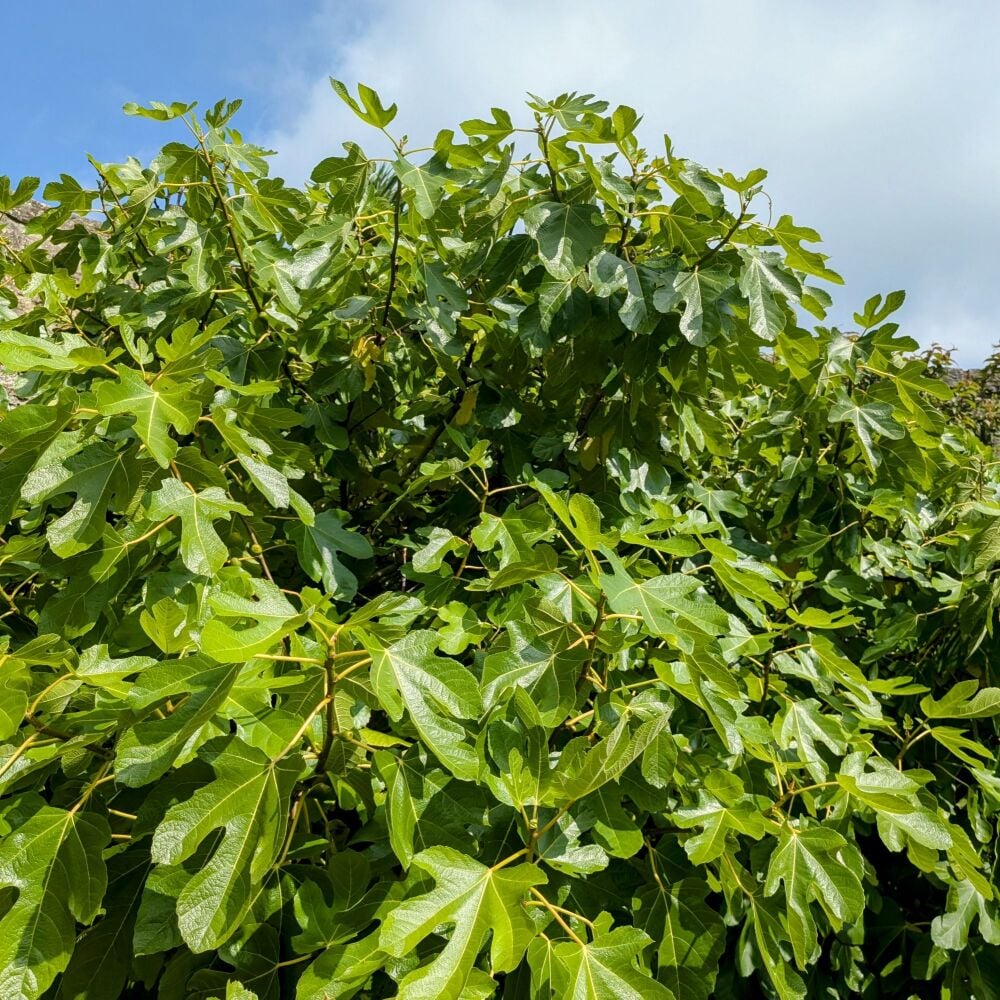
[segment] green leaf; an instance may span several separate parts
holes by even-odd
[[[65,209],[76,212],[89,212],[98,194],[96,190],[84,189],[76,179],[62,172],[58,181],[50,181],[43,190],[43,197],[46,201],[55,202]]]
[[[872,757],[866,762],[872,765],[872,770],[865,769],[861,753],[853,753],[846,758],[837,777],[837,782],[853,796],[876,811],[879,833],[892,850],[900,850],[908,838],[917,844],[932,850],[946,850],[953,845],[954,840],[948,824],[932,810],[920,804],[915,794],[918,786],[914,780],[885,761]]]
[[[849,423],[853,426],[867,463],[872,470],[877,468],[881,460],[881,454],[875,443],[875,435],[894,440],[902,439],[905,433],[904,428],[892,417],[892,409],[890,405],[876,402],[861,404],[841,390],[831,407],[829,419],[833,423]]]
[[[661,312],[670,312],[680,303],[685,304],[680,319],[681,332],[691,344],[701,347],[708,345],[720,335],[724,328],[724,302],[732,286],[732,281],[728,266],[713,265],[707,268],[676,274],[671,283],[660,285],[654,296],[654,307]]]
[[[229,520],[233,512],[250,516],[250,510],[244,505],[231,500],[222,489],[213,486],[198,493],[175,478],[167,478],[150,497],[149,517],[159,520],[175,516],[180,519],[182,528],[180,551],[185,566],[193,573],[210,577],[224,565],[229,555],[228,549],[213,527],[213,521],[222,518]]]
[[[675,993],[654,979],[642,960],[643,953],[651,942],[645,933],[635,927],[621,927],[610,929],[610,919],[599,919],[592,942],[566,941],[556,943],[553,949],[553,968],[552,981],[554,995],[579,1000],[673,1000]]]
[[[69,963],[59,982],[58,997],[62,1000],[99,1000],[108,995],[120,994],[130,978],[132,962],[132,930],[135,925],[146,876],[150,867],[148,852],[142,849],[134,849],[110,858],[108,862],[108,889],[103,901],[101,918],[78,938]]]
[[[864,909],[865,899],[858,872],[851,870],[842,858],[841,852],[848,844],[836,831],[815,826],[801,828],[785,826],[769,865],[764,890],[766,895],[773,895],[783,882],[788,909],[788,926],[798,967],[805,969],[815,947],[817,929],[810,907],[812,901],[818,902],[836,928],[859,919]]]
[[[705,791],[700,791],[697,804],[673,811],[673,820],[682,830],[700,826],[702,831],[686,839],[684,848],[693,864],[706,864],[719,858],[727,850],[727,839],[730,833],[746,835],[758,841],[765,833],[764,820],[751,797],[742,796],[730,804],[725,803]]]
[[[185,115],[195,107],[195,103],[186,104],[181,102],[173,102],[169,105],[153,100],[148,107],[139,105],[133,102],[128,102],[123,105],[124,114],[148,118],[159,121],[166,121]]]
[[[893,846],[899,833],[905,834],[912,842],[934,850],[945,850],[953,845],[953,839],[946,822],[928,808],[919,808],[903,813],[880,811],[878,817],[878,828],[883,840],[889,846]]]
[[[134,429],[153,457],[165,469],[177,452],[177,443],[168,435],[171,427],[183,436],[190,433],[202,411],[201,403],[191,397],[190,390],[167,379],[157,379],[148,384],[137,371],[118,365],[118,382],[104,381],[97,384],[97,405],[105,415],[126,414],[135,416]]]
[[[584,740],[569,745],[560,757],[558,766],[544,781],[543,800],[555,804],[580,800],[610,782],[618,780],[629,766],[641,757],[644,752],[665,730],[669,721],[669,712],[661,711],[637,727],[631,727],[627,716],[622,718],[611,733],[588,750],[583,750]]]
[[[628,614],[640,617],[651,632],[662,637],[675,639],[684,646],[688,646],[691,633],[712,636],[724,635],[728,629],[728,617],[712,599],[704,595],[694,596],[701,588],[701,581],[694,577],[681,574],[660,575],[637,583],[629,578],[623,570],[617,569],[613,575],[601,575],[601,585],[612,611],[618,614]]]
[[[89,925],[99,913],[107,884],[107,873],[101,853],[111,837],[106,821],[98,815],[79,811],[67,812],[29,797],[4,818],[13,828],[0,842],[0,885],[16,891],[16,898],[10,897],[0,923],[0,996],[5,1000],[40,997],[68,963],[76,938],[76,922]]]
[[[437,641],[436,633],[417,629],[384,649],[371,645],[372,667],[371,674],[372,686],[382,705],[393,719],[400,720],[405,710],[427,746],[449,770],[459,778],[471,779],[476,776],[479,766],[478,758],[468,741],[467,731],[459,720],[477,718],[481,710],[479,687],[470,672],[454,660],[436,655]]]
[[[296,613],[294,608],[281,593],[277,586],[268,581],[256,579],[252,583],[252,597],[221,591],[210,596],[208,602],[213,614],[201,632],[200,647],[205,654],[220,663],[244,662],[259,653],[266,652],[283,636],[295,627]]]
[[[920,701],[920,709],[927,718],[961,718],[968,719],[987,718],[1000,714],[1000,688],[980,688],[977,680],[966,680],[955,685],[939,700],[928,695]]]
[[[59,593],[46,603],[39,617],[40,629],[69,637],[77,637],[88,633],[93,629],[109,604],[133,578],[138,569],[143,554],[138,545],[138,536],[134,529],[128,532],[131,537],[126,537],[106,524],[98,546],[61,561],[58,565],[57,577],[66,579]]]
[[[135,724],[124,733],[118,744],[116,758],[116,776],[118,781],[128,786],[141,786],[162,777],[176,761],[178,757],[204,729],[227,698],[239,672],[237,665],[215,666],[201,656],[196,655],[177,660],[167,660],[147,669],[130,687],[127,698],[132,710],[143,714],[169,699],[177,698],[181,704],[166,718],[148,718]],[[201,741],[216,734],[210,731]]]
[[[758,336],[767,341],[773,341],[785,327],[786,317],[784,302],[797,302],[801,295],[801,286],[795,277],[783,269],[781,255],[772,252],[740,250],[740,254],[743,264],[739,281],[740,290],[750,303],[750,326]]]
[[[596,294],[603,298],[611,295],[617,291],[623,291],[625,296],[618,313],[626,328],[638,333],[650,333],[660,319],[653,307],[654,286],[658,275],[654,272],[641,269],[606,250],[591,260],[589,270],[590,277]]]
[[[421,167],[401,157],[394,164],[394,169],[401,185],[413,193],[415,209],[422,218],[429,219],[434,215],[444,196],[444,181],[437,171],[426,166]]]
[[[0,211],[8,212],[29,200],[35,192],[40,182],[39,178],[30,176],[22,178],[12,190],[10,178],[6,176],[0,176]]]
[[[905,291],[897,290],[887,294],[883,305],[881,295],[877,294],[868,299],[862,314],[854,313],[853,319],[863,328],[867,329],[877,325],[902,306],[905,300]]]
[[[383,128],[392,122],[397,112],[397,108],[394,103],[387,108],[384,108],[378,95],[371,87],[358,83],[358,89],[361,105],[352,97],[343,83],[331,77],[330,82],[335,92],[363,121],[378,128]]]
[[[49,523],[46,533],[53,552],[60,556],[70,556],[87,548],[101,537],[110,514],[123,512],[133,497],[139,481],[139,467],[129,452],[119,452],[97,442],[72,455],[35,468],[24,481],[22,496],[27,503],[34,505],[63,494],[75,494],[76,500],[66,513]]]
[[[288,805],[292,787],[302,765],[296,757],[274,760],[233,738],[205,756],[215,772],[215,779],[185,800],[171,806],[154,832],[151,848],[154,863],[176,867],[192,855],[204,839],[221,830],[223,835],[211,858],[186,882],[177,899],[177,923],[184,941],[196,953],[219,947],[236,930],[252,903],[260,882],[282,850],[288,821]]]
[[[964,731],[953,727],[943,726],[936,726],[931,729],[930,734],[934,739],[962,761],[973,767],[979,767],[982,760],[988,760],[992,759],[992,753],[980,743],[969,738]]]
[[[434,845],[450,846],[468,851],[472,845],[472,838],[465,824],[475,816],[482,799],[472,791],[473,786],[462,784],[445,772],[428,763],[428,756],[416,747],[398,755],[385,751],[376,752],[374,759],[381,779],[386,785],[386,817],[391,848],[405,868],[409,868],[415,854]]]
[[[418,945],[444,923],[454,925],[447,944],[435,958],[406,975],[399,983],[399,1000],[434,1000],[446,996],[459,996],[472,971],[474,963],[489,937],[491,969],[506,973],[516,968],[535,933],[535,925],[522,905],[533,887],[544,884],[548,879],[533,863],[491,868],[447,847],[433,847],[413,857],[413,867],[428,874],[434,881],[434,889],[398,904],[384,919],[379,937],[380,949],[399,958],[414,953]]]
[[[971,925],[978,918],[979,936],[992,945],[1000,945],[1000,923],[987,905],[987,901],[967,880],[951,885],[948,892],[947,911],[934,919],[931,926],[931,936],[936,946],[953,951],[960,951],[965,948],[969,941]]]
[[[693,1000],[706,1000],[711,995],[719,960],[724,950],[725,928],[721,916],[705,902],[709,889],[705,882],[690,877],[668,885],[657,875],[657,882],[640,890],[644,919],[643,927],[657,944],[657,957],[660,979],[678,998],[689,997]]]
[[[837,756],[843,755],[846,749],[846,735],[842,725],[835,717],[825,715],[821,712],[819,703],[813,698],[789,703],[777,734],[778,744],[782,749],[794,749],[815,781],[822,782],[827,777],[828,767],[815,744],[821,743]]]
[[[296,987],[296,1000],[327,1000],[331,997],[352,997],[379,970],[387,963],[388,956],[379,949],[372,936],[349,944],[334,946],[328,949],[306,968]]]
[[[541,259],[549,275],[558,281],[566,282],[580,274],[587,266],[596,249],[603,242],[605,227],[601,224],[599,215],[591,206],[567,205],[556,202],[545,202],[534,205],[523,217],[526,232],[536,241]]]
[[[821,236],[811,228],[796,225],[790,215],[782,215],[770,231],[775,240],[784,249],[786,266],[797,271],[839,284],[844,284],[841,276],[827,267],[825,263],[827,257],[821,253],[801,247],[803,242],[818,242]]]
[[[23,660],[6,658],[4,682],[0,689],[0,739],[8,740],[17,732],[23,721],[28,708],[31,677]]]
[[[540,326],[543,331],[548,331],[563,307],[570,299],[575,283],[575,278],[563,279],[557,279],[547,275],[538,287],[538,306]]]
[[[294,906],[295,918],[301,930],[294,940],[295,948],[304,953],[337,944],[354,937],[358,926],[366,920],[360,915],[367,896],[379,893],[368,894],[371,880],[370,864],[363,854],[352,851],[344,851],[331,858],[323,880],[304,880],[296,893]]]
[[[294,313],[300,309],[302,299],[299,292],[311,289],[317,284],[329,262],[330,250],[325,246],[303,248],[295,253],[291,253],[271,243],[261,242],[254,246],[252,256],[256,277],[260,282],[274,291],[284,307]]]
[[[555,726],[570,710],[575,699],[577,683],[588,655],[586,648],[571,641],[549,640],[528,623],[515,621],[507,624],[509,643],[506,649],[488,654],[483,663],[482,694],[484,704],[488,709],[497,704],[516,687],[525,688],[537,708],[544,725]]]
[[[467,543],[447,529],[436,527],[431,530],[427,543],[413,553],[412,562],[414,569],[419,573],[435,572],[441,568],[447,555],[451,553],[462,554],[468,549]]]
[[[325,511],[317,515],[312,525],[296,524],[288,531],[295,542],[301,564],[311,579],[322,582],[325,590],[332,598],[343,601],[352,601],[357,591],[357,576],[338,558],[341,553],[357,559],[369,559],[373,554],[371,546],[363,536],[344,527],[344,520],[333,511]]]

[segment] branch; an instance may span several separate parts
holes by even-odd
[[[536,131],[540,138],[540,142],[544,159],[548,168],[550,181],[550,189],[554,201],[561,202],[561,197],[557,181],[557,173],[554,168],[550,157],[548,141],[548,129],[541,127],[540,118],[536,118],[540,125]]]
[[[151,258],[152,254],[139,231],[137,223],[131,222],[123,204],[107,177],[97,164],[91,159],[91,163],[104,185],[111,194],[117,206],[127,222],[131,224],[132,232],[146,256]],[[127,250],[137,271],[139,264],[130,248]]]
[[[383,328],[387,326],[389,317],[392,299],[396,283],[398,270],[398,259],[397,255],[400,232],[400,216],[402,193],[402,183],[397,177],[393,216],[393,237],[390,255],[390,268],[388,289],[383,311],[381,324]]]
[[[209,167],[209,177],[219,206],[222,212],[231,245],[240,265],[244,286],[258,315],[262,314],[262,308],[253,286],[251,278],[251,272],[247,264],[235,232],[235,225],[229,210],[226,198],[219,184],[215,168],[215,162],[206,145],[200,128],[194,133]]]
[[[316,761],[314,774],[323,775],[332,748],[336,728],[336,717],[334,695],[334,688],[337,678],[334,672],[335,658],[336,654],[333,650],[329,650],[324,664],[326,697],[325,728],[324,741]]]
[[[717,245],[712,248],[695,262],[694,269],[698,269],[712,260],[720,251],[726,247],[737,230],[744,220],[746,215],[746,206],[741,206],[740,214],[736,218],[732,225]]]

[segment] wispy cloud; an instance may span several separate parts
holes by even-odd
[[[711,4],[635,0],[617,4],[602,0],[438,0],[426,4],[385,0],[348,15],[349,5],[328,0],[310,25],[310,62],[329,60],[315,80],[289,88],[285,125],[267,139],[280,152],[279,171],[298,180],[346,138],[377,146],[377,139],[330,92],[325,70],[351,83],[363,80],[401,108],[395,127],[420,143],[493,105],[516,108],[527,90],[547,95],[573,89],[634,106],[645,115],[643,138],[654,149],[667,131],[682,155],[738,171],[765,165],[776,209],[820,230],[848,286],[836,292],[841,323],[873,292],[905,287],[909,296],[901,321],[915,337],[958,347],[962,364],[977,364],[996,338],[994,235],[1000,224],[1000,188],[995,181],[1000,150],[1000,91],[994,46],[1000,24],[1000,8],[983,1],[947,7],[922,0],[817,5],[781,0],[718,0]]]

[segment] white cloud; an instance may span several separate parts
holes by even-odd
[[[818,229],[848,286],[835,292],[840,323],[873,292],[905,287],[910,294],[901,321],[918,339],[955,344],[967,366],[980,362],[994,340],[992,239],[1000,224],[1000,188],[995,181],[1000,143],[1000,99],[993,43],[1000,25],[1000,8],[982,1],[948,7],[923,0],[817,5],[782,0],[717,0],[710,4],[637,0],[618,4],[602,0],[443,0],[373,2],[360,18],[354,5],[326,0],[310,27],[310,59],[328,57],[314,82],[282,87],[287,101],[284,127],[266,138],[280,153],[278,170],[299,179],[347,138],[373,149],[379,141],[331,92],[326,74],[371,85],[401,108],[394,128],[422,145],[442,128],[485,113],[495,105],[515,110],[528,90],[547,96],[575,89],[634,106],[645,116],[643,138],[654,149],[667,131],[681,155],[737,171],[765,165],[776,210]]]

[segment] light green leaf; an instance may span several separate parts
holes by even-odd
[[[166,660],[144,671],[130,687],[127,697],[130,706],[135,712],[144,714],[168,699],[187,695],[167,718],[146,718],[127,729],[119,741],[116,756],[116,777],[120,783],[130,786],[141,786],[162,777],[222,706],[240,672],[237,664],[217,666],[196,654],[179,660]],[[210,731],[201,740],[218,734]]]
[[[644,915],[643,927],[657,944],[659,977],[678,999],[705,1000],[711,995],[725,941],[725,929],[721,915],[705,902],[709,887],[703,880],[691,877],[671,883],[658,876],[655,884],[643,887],[640,891]]]
[[[393,168],[400,182],[405,188],[413,193],[414,205],[418,214],[428,220],[434,215],[444,196],[444,180],[440,173],[439,166],[433,161],[421,167],[401,157],[393,164]]]
[[[678,273],[669,283],[660,284],[654,295],[654,306],[660,313],[672,312],[678,304],[684,303],[684,310],[680,318],[680,331],[692,345],[703,347],[715,340],[724,328],[723,313],[725,298],[733,283],[727,266],[714,265],[710,267]]]
[[[983,761],[992,760],[993,754],[983,744],[968,737],[966,731],[954,727],[944,726],[934,726],[930,732],[931,737],[947,749],[959,759],[973,767],[977,768],[981,766]]]
[[[877,820],[879,832],[887,846],[893,847],[894,832],[901,832],[917,843],[932,850],[945,850],[952,846],[953,840],[947,822],[930,809],[924,807],[920,807],[908,812],[900,813],[879,810]]]
[[[684,848],[693,864],[706,864],[720,857],[726,851],[728,833],[742,834],[758,841],[765,834],[765,824],[759,809],[750,796],[743,796],[730,804],[726,804],[703,790],[699,794],[697,804],[676,809],[672,815],[674,823],[683,829],[702,827],[701,831],[685,841]]]
[[[596,924],[593,940],[588,943],[561,941],[554,945],[552,982],[554,994],[566,1000],[674,1000],[675,994],[652,977],[643,960],[643,953],[651,942],[645,933],[634,927],[621,927],[610,929],[610,919],[605,914]]]
[[[782,831],[776,851],[772,854],[764,887],[765,895],[772,895],[778,891],[779,883],[784,882],[788,925],[798,967],[805,970],[816,944],[816,925],[810,909],[811,900],[819,903],[836,929],[844,923],[856,921],[864,911],[865,899],[859,875],[848,867],[841,853],[848,843],[835,831],[815,826],[800,828],[786,825]]]
[[[750,325],[754,332],[765,341],[773,341],[785,327],[786,313],[783,302],[797,302],[801,295],[801,286],[797,279],[782,267],[782,258],[780,254],[766,251],[741,249],[740,254],[743,264],[739,280],[739,288],[750,304]]]
[[[139,848],[110,857],[108,861],[108,889],[101,906],[103,913],[99,921],[83,932],[77,940],[69,963],[59,982],[58,1000],[104,1000],[106,996],[120,995],[128,980],[132,965],[132,934],[150,863],[147,850]]]
[[[383,128],[392,122],[397,112],[397,104],[392,104],[387,108],[382,105],[381,100],[375,90],[358,82],[358,91],[361,104],[352,97],[344,84],[330,76],[330,82],[336,94],[354,111],[356,115],[368,124],[378,128]]]
[[[219,947],[234,931],[247,913],[262,879],[281,851],[287,827],[290,791],[301,770],[301,759],[295,756],[275,761],[233,738],[206,756],[216,775],[215,780],[197,790],[190,798],[170,806],[154,833],[150,851],[155,864],[176,866],[192,855],[204,839],[220,829],[224,833],[213,854],[186,883],[177,899],[177,922],[184,941],[196,953]]]
[[[346,945],[337,945],[326,950],[312,963],[308,966],[296,986],[296,1000],[330,1000],[334,997],[353,997],[373,974],[386,965],[389,956],[378,948],[376,933]]]
[[[467,551],[468,545],[464,540],[456,536],[448,528],[434,527],[431,531],[427,543],[413,553],[412,560],[413,567],[417,572],[424,573],[436,572],[440,569],[449,553],[454,553],[460,555]]]
[[[300,620],[294,608],[287,600],[276,585],[266,580],[254,579],[252,583],[252,598],[222,590],[213,593],[207,601],[214,615],[203,628],[200,639],[200,649],[212,659],[222,663],[245,662],[257,654],[267,651],[282,637],[294,629]]]
[[[496,972],[509,972],[517,966],[535,933],[535,926],[522,905],[532,887],[546,883],[546,877],[535,865],[526,863],[493,869],[447,847],[433,847],[415,856],[412,866],[432,877],[436,886],[428,892],[402,902],[392,909],[382,923],[378,946],[389,954],[401,957],[413,954],[420,943],[444,923],[454,925],[446,946],[429,962],[406,975],[399,983],[399,1000],[438,1000],[443,997],[459,996],[488,937],[490,941],[490,966]]]
[[[140,373],[123,365],[118,365],[118,382],[104,381],[97,384],[97,405],[105,415],[126,414],[135,416],[134,429],[153,457],[165,469],[176,454],[178,445],[168,434],[171,427],[182,436],[190,433],[202,411],[201,403],[192,396],[190,387],[178,385],[168,379],[156,378],[147,383]]]
[[[823,782],[828,774],[828,766],[817,749],[816,743],[822,743],[836,756],[842,756],[846,749],[846,735],[840,722],[833,715],[824,715],[820,710],[820,704],[814,698],[800,701],[789,701],[779,728],[775,723],[778,745],[783,749],[794,749],[816,782]]]
[[[68,511],[49,523],[46,532],[53,553],[65,557],[82,551],[101,538],[110,513],[122,513],[132,498],[138,484],[140,468],[133,455],[113,450],[100,441],[70,456],[35,468],[24,481],[22,496],[27,503],[34,505],[64,494],[74,494],[76,499]]]
[[[463,779],[472,779],[479,773],[479,759],[469,742],[468,732],[459,720],[477,718],[481,710],[480,692],[473,675],[456,661],[436,654],[437,635],[430,631],[417,629],[386,648],[370,645],[373,663],[371,672],[372,686],[385,709],[394,720],[402,719],[404,708],[425,743],[451,772]]]
[[[23,722],[28,708],[32,679],[27,665],[23,659],[16,658],[5,652],[0,654],[3,658],[3,672],[0,684],[0,740],[8,740],[17,732]]]
[[[922,699],[920,703],[921,711],[929,718],[952,718],[971,719],[991,717],[1000,714],[1000,688],[980,688],[978,681],[971,679],[954,685],[942,698],[938,699],[928,696]]]
[[[451,846],[470,851],[473,841],[464,821],[474,818],[477,797],[469,792],[472,786],[461,783],[428,761],[429,755],[415,747],[401,754],[378,751],[374,758],[380,777],[386,786],[386,809],[390,846],[404,867],[408,869],[415,854],[434,845]]]
[[[953,951],[961,951],[968,944],[972,922],[978,917],[979,936],[992,945],[1000,945],[1000,923],[987,904],[987,900],[966,880],[949,885],[946,912],[934,918],[931,927],[931,936],[936,946]]]
[[[588,750],[590,741],[581,738],[567,745],[561,754],[556,769],[545,778],[542,801],[555,805],[580,800],[610,782],[617,781],[631,764],[642,756],[644,752],[666,729],[669,722],[669,711],[661,711],[637,727],[630,725],[630,718],[625,714],[608,736],[598,741]]]
[[[482,694],[485,707],[492,708],[516,687],[525,688],[537,708],[544,725],[556,726],[572,707],[581,670],[588,657],[588,650],[582,645],[573,646],[571,642],[550,642],[528,623],[513,621],[507,625],[509,646],[487,655],[483,663]]]
[[[76,939],[77,923],[90,924],[99,912],[108,881],[102,851],[111,838],[105,818],[82,810],[69,812],[43,804],[39,798],[27,797],[4,819],[14,827],[0,843],[0,885],[17,891],[16,898],[9,898],[0,921],[0,1000],[33,1000],[45,992],[57,974],[67,966]]]
[[[658,273],[639,268],[635,265],[608,251],[604,251],[590,261],[589,274],[596,294],[603,298],[620,291],[625,293],[624,300],[619,308],[619,316],[627,329],[639,333],[650,333],[659,320],[659,314],[653,309],[653,297],[656,280],[661,278]]]
[[[621,568],[616,568],[614,575],[601,575],[601,584],[613,613],[638,615],[653,634],[676,640],[684,648],[690,648],[691,633],[713,636],[724,635],[728,629],[728,616],[708,595],[691,596],[701,590],[702,582],[693,576],[681,574],[660,575],[640,582],[633,581]]]
[[[244,505],[231,500],[222,489],[214,487],[198,492],[174,478],[165,478],[158,489],[150,495],[149,516],[157,520],[175,516],[181,519],[181,556],[186,567],[193,573],[209,577],[221,568],[229,557],[229,551],[213,527],[213,521],[222,518],[228,520],[233,512],[250,517],[250,510]]]

